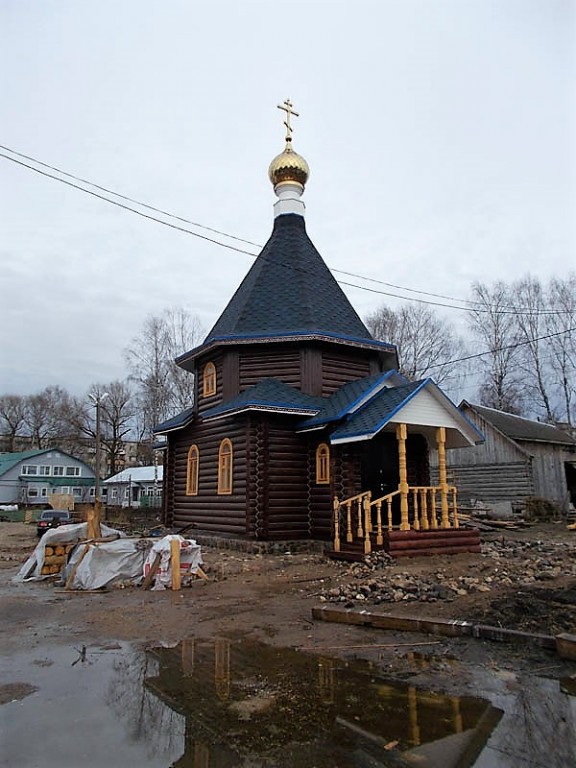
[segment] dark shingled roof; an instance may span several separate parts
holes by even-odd
[[[285,335],[293,333],[324,333],[340,336],[371,340],[371,335],[336,281],[306,233],[304,217],[294,214],[285,214],[276,217],[272,234],[257,259],[205,340],[205,344],[216,338],[247,335]]]
[[[377,373],[365,378],[348,382],[326,399],[324,399],[322,407],[318,414],[302,421],[298,428],[304,430],[342,419],[353,408],[365,398],[370,398],[371,394],[379,391],[381,385],[394,374],[397,378],[401,376],[395,371],[391,371],[384,373]]]
[[[321,406],[323,399],[305,394],[292,386],[275,379],[269,378],[262,380],[255,385],[243,391],[237,396],[226,402],[212,408],[204,412],[203,418],[207,419],[231,413],[235,413],[252,408],[256,408],[265,410],[286,411],[301,415],[305,413],[313,414],[317,412]]]
[[[425,386],[429,380],[424,380],[409,383],[396,387],[382,390],[379,395],[354,414],[339,428],[330,435],[330,440],[364,436],[371,436],[379,431],[389,420],[417,391]]]
[[[557,427],[514,415],[495,409],[473,404],[463,401],[460,407],[467,406],[477,413],[489,423],[505,435],[514,440],[544,442],[576,446],[576,440],[567,433]]]
[[[173,417],[161,423],[153,429],[154,434],[162,434],[169,431],[180,429],[190,423],[194,417],[194,407],[192,406]]]

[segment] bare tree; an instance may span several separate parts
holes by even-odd
[[[126,439],[130,434],[133,428],[136,407],[133,395],[126,381],[114,381],[105,386],[94,387],[91,393],[96,394],[106,392],[108,396],[101,401],[101,438],[107,457],[111,475],[116,474],[118,461],[124,450],[124,444]]]
[[[393,343],[399,348],[399,371],[409,379],[422,378],[430,374],[438,384],[454,383],[454,379],[458,372],[455,365],[446,364],[463,356],[465,346],[463,341],[449,324],[426,305],[409,303],[401,306],[397,311],[384,305],[366,319],[366,324],[374,338]]]
[[[550,281],[547,292],[547,302],[549,309],[554,310],[553,314],[546,315],[546,329],[550,336],[548,343],[550,369],[554,380],[557,384],[558,392],[558,406],[561,418],[572,426],[576,421],[576,274],[572,273],[564,280],[555,278]]]
[[[25,422],[32,441],[32,447],[40,449],[54,445],[67,435],[67,420],[66,416],[68,407],[69,395],[67,391],[58,386],[48,386],[38,394],[31,395],[25,398]]]
[[[136,384],[139,409],[139,430],[143,439],[150,439],[154,426],[178,411],[190,406],[193,402],[193,378],[191,374],[180,369],[174,362],[175,357],[187,351],[198,343],[201,333],[201,327],[198,319],[181,309],[166,310],[159,316],[148,316],[140,334],[132,340],[131,346],[125,350],[125,357],[130,373],[130,379]]]
[[[9,453],[15,451],[15,442],[17,437],[23,434],[26,422],[26,405],[25,398],[19,395],[9,395],[0,396],[0,422],[2,433],[7,437]]]
[[[524,380],[520,367],[519,336],[515,313],[512,308],[511,293],[507,285],[502,282],[495,282],[491,287],[483,283],[475,282],[472,286],[472,297],[475,308],[470,314],[470,329],[475,340],[487,353],[478,358],[481,378],[479,395],[481,404],[516,414],[521,413],[525,391]]]
[[[118,462],[124,448],[124,442],[134,428],[134,419],[136,407],[133,395],[127,382],[123,381],[114,381],[107,384],[92,385],[86,398],[71,398],[68,417],[71,428],[76,434],[80,434],[93,445],[96,438],[96,423],[97,415],[95,405],[95,400],[99,400],[100,416],[100,438],[111,474],[116,474]]]
[[[555,421],[550,394],[551,384],[547,369],[545,353],[548,341],[540,337],[546,335],[546,303],[541,283],[534,277],[528,275],[512,285],[515,308],[515,321],[517,326],[519,347],[518,352],[519,363],[525,374],[526,390],[530,404],[530,410],[543,411],[547,422],[551,423]]]

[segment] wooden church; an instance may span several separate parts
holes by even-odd
[[[365,553],[382,546],[393,554],[474,551],[479,547],[478,534],[459,527],[456,488],[447,483],[445,449],[473,445],[483,437],[431,379],[410,382],[397,372],[396,347],[373,339],[307,235],[302,195],[310,172],[306,160],[292,149],[291,104],[288,99],[280,108],[286,110],[286,147],[270,164],[269,175],[277,198],[271,237],[202,344],[179,357],[176,364],[191,372],[195,390],[194,406],[157,427],[155,433],[166,436],[163,503],[166,524],[176,527],[194,524],[196,532],[259,541],[321,540],[334,554]],[[439,483],[431,486],[428,457],[431,449],[438,450]]]

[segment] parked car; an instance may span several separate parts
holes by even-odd
[[[72,513],[66,510],[50,509],[41,512],[37,525],[37,534],[40,538],[47,530],[59,527],[59,526],[74,523]]]

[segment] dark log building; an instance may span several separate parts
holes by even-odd
[[[167,440],[164,477],[164,513],[167,524],[180,527],[193,522],[198,532],[265,541],[308,539],[332,541],[336,552],[357,546],[365,552],[376,546],[389,546],[396,531],[405,550],[429,549],[433,538],[438,546],[454,548],[464,532],[458,529],[456,491],[446,480],[445,448],[472,445],[482,436],[430,379],[410,382],[396,372],[397,356],[395,346],[373,339],[307,235],[301,196],[309,174],[307,162],[292,149],[291,106],[287,100],[286,147],[270,164],[269,174],[277,198],[272,235],[202,345],[177,358],[178,365],[194,374],[195,406],[156,427]],[[430,448],[439,450],[439,485],[430,486],[428,455]]]

